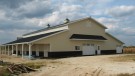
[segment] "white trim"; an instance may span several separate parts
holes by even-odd
[[[30,43],[40,40],[46,38],[59,34],[65,32],[69,30],[63,30],[65,31],[61,31],[51,35],[44,37],[31,41]]]

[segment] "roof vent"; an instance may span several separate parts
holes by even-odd
[[[22,39],[22,37],[17,37],[17,40]]]
[[[70,21],[67,17],[64,21],[64,23],[69,23]]]
[[[47,28],[50,28],[50,24],[47,24]]]

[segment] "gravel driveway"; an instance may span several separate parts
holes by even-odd
[[[91,56],[74,57],[66,58],[56,59],[52,61],[56,61],[60,63],[55,64],[51,64],[51,63],[46,66],[41,68],[39,71],[32,73],[27,74],[27,75],[25,73],[25,76],[113,76],[117,76],[117,75],[122,73],[123,74],[128,73],[130,74],[135,73],[135,62],[133,61],[131,61],[127,62],[129,61],[124,62],[114,61],[110,58],[115,57],[116,57],[116,58],[120,56],[124,56],[124,54],[119,54],[121,55],[116,54],[118,55],[107,55]]]

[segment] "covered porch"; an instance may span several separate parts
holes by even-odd
[[[18,56],[22,56],[23,59],[25,56],[28,56],[29,60],[32,56],[37,57],[48,57],[48,53],[51,49],[50,45],[51,47],[50,43],[43,43],[41,44],[37,43],[33,43],[41,39],[46,38],[49,36],[59,32],[62,32],[60,31],[54,31],[56,32],[52,32],[38,35],[26,37],[23,37],[11,42],[1,45],[0,46],[0,54],[13,55]]]
[[[22,58],[27,57],[30,59],[32,57],[36,57],[34,58],[39,57],[41,58],[48,57],[48,53],[50,50],[50,44],[34,44],[30,43],[24,44],[25,43],[21,44],[22,43],[18,44],[13,44],[1,45],[0,48],[0,54],[11,55],[17,56],[21,56]]]

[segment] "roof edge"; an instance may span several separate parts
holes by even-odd
[[[90,19],[96,22],[97,23],[102,27],[106,29],[108,29],[108,28],[93,18],[91,17],[87,17],[83,18],[72,21],[66,24],[69,24],[73,23],[87,19]]]
[[[97,23],[102,27],[106,29],[109,29],[101,23],[94,19],[95,18],[90,17],[90,19],[91,19]]]
[[[116,40],[122,43],[122,44],[126,44],[125,43],[115,37],[109,33],[106,32],[106,34],[110,36]]]

